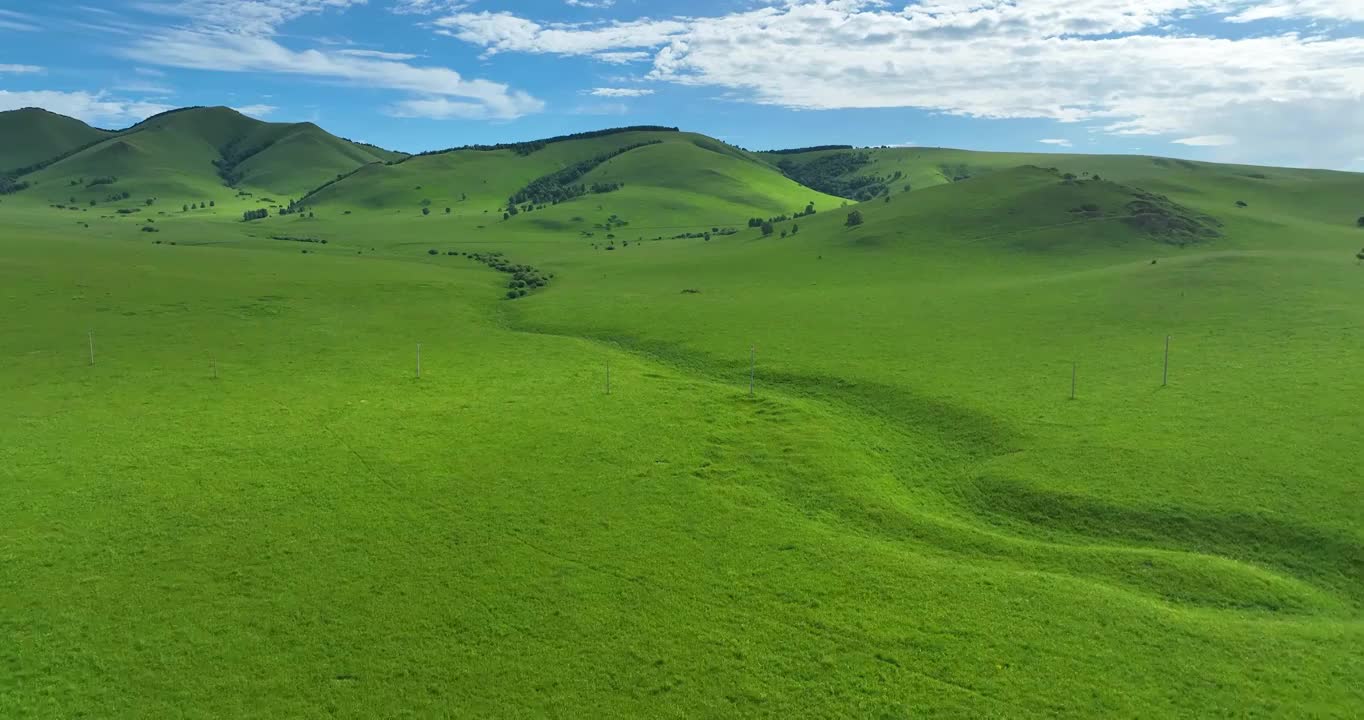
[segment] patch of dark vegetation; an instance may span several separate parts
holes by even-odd
[[[487,145],[469,145],[419,153],[387,164],[393,165],[400,164],[414,158],[445,154],[460,151],[489,151],[510,150],[521,156],[529,155],[542,149],[551,144],[568,141],[590,139],[632,132],[680,132],[680,128],[674,127],[642,125],[616,128],[558,136],[527,142]]]
[[[328,240],[311,237],[305,237],[282,235],[271,235],[270,239],[274,240],[304,243],[323,244],[328,244]]]
[[[969,179],[973,176],[970,170],[965,164],[960,163],[956,165],[950,165],[944,164],[939,166],[939,171],[942,176],[952,182],[961,182]]]
[[[1362,228],[1364,228],[1364,216],[1361,216],[1357,221],[1357,227]]]
[[[703,232],[688,232],[672,236],[671,239],[701,239],[710,240],[712,236],[728,236],[737,234],[739,230],[732,228],[723,228],[715,227],[711,231]]]
[[[579,162],[533,181],[508,199],[508,211],[522,205],[556,204],[591,193],[596,194],[616,191],[621,187],[622,183],[595,183],[589,187],[576,181],[600,165],[618,156],[643,147],[660,144],[661,140],[652,140],[626,146]]]
[[[124,208],[116,210],[117,214],[124,215],[134,214],[139,212],[140,210],[136,208]]]
[[[1085,203],[1069,211],[1072,215],[1087,219],[1094,219],[1105,216],[1100,206],[1094,203]]]
[[[1157,237],[1168,243],[1182,246],[1221,236],[1220,228],[1223,224],[1214,217],[1201,214],[1176,203],[1164,196],[1133,189],[1136,198],[1125,205],[1131,216],[1124,219],[1127,224],[1141,232]]]
[[[0,176],[0,195],[7,195],[20,192],[30,187],[30,183],[18,180],[16,177],[4,176]]]
[[[1266,180],[1269,178],[1266,174],[1259,172],[1245,173],[1245,177],[1262,180]]]
[[[699,294],[702,292],[698,289],[688,288],[681,291],[682,294]]]
[[[91,179],[84,185],[88,188],[97,187],[97,186],[114,184],[119,179],[115,176],[99,176]]]
[[[270,212],[266,209],[258,209],[256,210],[243,211],[243,222],[247,222],[267,218]]]
[[[524,297],[535,290],[546,287],[555,276],[528,265],[514,264],[507,260],[503,253],[495,251],[484,253],[468,253],[465,257],[484,264],[495,270],[512,276],[507,285],[506,299],[514,299]]]
[[[848,214],[845,224],[848,227],[856,227],[862,225],[864,222],[863,214],[858,210],[854,210]]]
[[[160,229],[150,225],[141,227],[141,232],[153,233],[160,232]]]
[[[780,155],[790,155],[824,151],[841,150],[851,150],[856,149],[851,145],[824,145],[802,148],[798,148],[764,151],[763,154]]]
[[[1244,208],[1248,207],[1248,205],[1245,201],[1239,200],[1234,204],[1239,208]]]
[[[873,162],[871,155],[865,152],[835,152],[802,164],[789,159],[780,160],[776,166],[788,177],[801,184],[824,193],[858,201],[865,201],[889,194],[889,185],[903,178],[903,173],[897,170],[889,177],[874,175],[856,176],[859,170]]]
[[[315,188],[307,193],[295,203],[291,201],[291,205],[298,206],[298,208],[292,212],[298,212],[302,205],[308,202],[313,196],[331,186],[356,174],[374,165],[381,164],[376,162],[360,166],[346,173],[338,174],[334,179],[330,180]]]

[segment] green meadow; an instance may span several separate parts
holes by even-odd
[[[0,114],[5,134],[0,173],[27,187],[0,197],[0,709],[0,718],[441,717],[1355,717],[1364,706],[1364,404],[1362,175],[1127,157],[1003,154],[912,148],[753,154],[698,135],[655,128],[410,157],[335,138],[314,126],[261,124],[223,109],[188,109],[112,134],[30,111]],[[558,187],[585,192],[509,212],[508,196],[577,167]]]

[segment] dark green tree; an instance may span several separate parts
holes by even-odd
[[[761,226],[761,231],[763,236],[766,237],[772,235],[775,229],[771,222],[764,222]]]
[[[421,211],[424,216],[429,216],[430,212],[430,208],[428,207],[423,207]]]
[[[847,215],[846,226],[851,227],[860,226],[865,221],[862,214],[859,210],[855,210]]]

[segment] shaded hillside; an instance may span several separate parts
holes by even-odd
[[[33,189],[27,191],[48,202],[102,203],[126,193],[133,199],[153,198],[173,204],[235,197],[239,188],[257,193],[298,194],[365,164],[391,161],[403,155],[340,139],[310,123],[290,124],[261,122],[225,107],[183,109],[155,116],[22,177]]]
[[[23,171],[43,162],[109,137],[111,132],[94,128],[79,120],[36,108],[25,108],[7,112],[0,112],[0,175],[18,175]]]
[[[640,219],[648,217],[650,225],[695,225],[742,222],[755,213],[766,216],[793,212],[814,201],[828,208],[842,201],[804,188],[743,151],[705,136],[668,130],[625,130],[545,143],[526,143],[489,150],[464,149],[414,157],[397,164],[368,166],[309,195],[303,202],[310,208],[337,208],[412,215],[428,207],[458,215],[487,215],[490,221],[546,225],[556,229],[588,228],[613,214]]]

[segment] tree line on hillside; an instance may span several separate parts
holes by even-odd
[[[824,151],[843,150],[853,150],[855,146],[849,145],[823,145],[817,146],[766,151],[763,154],[782,155],[790,155]]]
[[[839,152],[817,158],[805,163],[799,163],[789,159],[780,160],[776,166],[790,178],[804,185],[828,194],[855,200],[861,202],[889,195],[891,185],[903,177],[902,171],[896,171],[889,177],[874,175],[856,176],[856,172],[874,161],[869,153]]]
[[[532,141],[487,145],[476,144],[419,153],[386,164],[400,164],[413,158],[437,155],[460,151],[487,151],[510,150],[521,156],[527,156],[552,144],[568,141],[590,139],[631,132],[681,132],[678,127],[643,125],[613,128],[558,136]]]
[[[610,159],[639,148],[662,143],[658,139],[627,146],[584,160],[545,176],[538,178],[508,198],[508,213],[519,206],[526,205],[557,204],[586,194],[611,192],[621,187],[621,183],[597,183],[589,186],[575,182]]]

